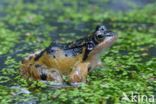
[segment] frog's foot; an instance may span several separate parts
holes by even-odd
[[[62,83],[63,81],[61,76],[60,73],[54,70],[50,71],[48,71],[47,74],[47,79],[45,80],[52,81]]]
[[[91,72],[97,68],[101,68],[105,66],[104,65],[101,61],[102,60],[92,60],[90,65],[89,68],[89,72]]]
[[[70,77],[70,81],[71,83],[80,82],[85,82],[86,81],[86,77],[88,73],[88,69],[89,63],[81,63],[77,65],[76,65],[73,70],[69,76]]]

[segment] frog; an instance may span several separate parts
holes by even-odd
[[[27,78],[31,78],[35,80],[40,80],[49,81],[60,82],[60,83],[64,82],[63,76],[67,76],[68,77],[68,81],[72,83],[85,82],[89,73],[91,72],[99,66],[102,66],[103,64],[99,58],[98,59],[98,55],[106,49],[110,47],[117,39],[117,34],[107,29],[105,25],[98,25],[92,33],[88,36],[77,40],[72,42],[66,43],[53,42],[47,47],[43,50],[30,55],[23,60],[21,62],[20,71],[21,75]]]

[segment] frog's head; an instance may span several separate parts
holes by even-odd
[[[94,36],[93,36],[96,42],[98,43],[109,42],[110,44],[114,42],[116,40],[117,36],[115,33],[109,30],[103,25],[99,26],[97,26],[95,32],[94,31]]]
[[[92,52],[90,52],[95,54],[98,53],[102,50],[106,48],[111,46],[116,40],[117,38],[117,34],[109,30],[103,25],[100,26],[97,26],[97,27],[94,33],[93,34],[93,39],[94,43],[95,43],[97,44],[93,47],[95,48],[92,48]]]

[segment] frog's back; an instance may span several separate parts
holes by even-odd
[[[60,72],[64,74],[69,74],[74,66],[79,63],[82,62],[84,49],[84,43],[81,42],[83,41],[78,41],[71,43],[67,44],[57,43],[53,43],[47,48],[35,57],[34,62],[35,60],[35,64],[44,65],[48,67],[48,69],[52,68],[59,69]]]
[[[82,62],[83,52],[83,48],[84,48],[83,46],[79,47],[81,46],[76,46],[76,44],[59,44],[55,45],[52,45],[47,48],[45,53],[44,57],[41,58],[40,61],[45,64],[51,68],[55,68],[60,70],[61,73],[65,74],[69,74],[71,71],[74,65],[80,62]]]

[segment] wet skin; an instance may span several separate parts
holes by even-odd
[[[103,50],[109,47],[115,42],[117,38],[116,34],[108,30],[105,26],[101,25],[102,26],[97,26],[97,27],[94,33],[90,36],[86,38],[81,39],[71,43],[66,44],[56,43],[51,43],[49,47],[42,51],[31,55],[22,61],[21,68],[21,74],[27,78],[32,78],[36,80],[46,80],[50,81],[63,82],[62,76],[65,75],[69,77],[69,81],[72,82],[85,82],[88,72],[90,72],[96,67],[101,65],[101,62],[97,57],[102,51]]]

